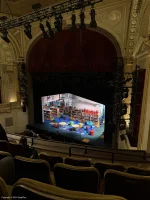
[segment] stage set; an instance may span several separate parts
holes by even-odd
[[[58,133],[80,141],[94,145],[98,145],[99,141],[103,136],[104,131],[105,127],[105,105],[86,99],[69,93],[64,93],[66,94],[58,94],[49,96],[45,96],[41,98],[42,106],[42,117],[43,125],[51,132]]]

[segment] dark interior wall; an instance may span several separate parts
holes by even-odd
[[[106,105],[106,121],[112,119],[112,114],[111,107],[113,103],[113,95],[114,91],[113,88],[109,88],[108,86],[108,82],[112,79],[112,73],[108,73],[88,74],[72,74],[70,73],[61,75],[43,74],[34,74],[36,73],[32,74],[33,82],[34,105],[34,110],[35,122],[37,123],[41,123],[42,121],[42,116],[41,97],[43,96],[66,93],[71,93],[93,101],[101,103],[105,105]]]

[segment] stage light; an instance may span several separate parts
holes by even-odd
[[[119,126],[119,130],[125,130],[126,128],[126,121],[125,120],[121,120]]]
[[[128,88],[123,88],[122,91],[122,99],[128,98],[128,94],[129,90]]]
[[[53,38],[54,36],[54,31],[52,30],[51,25],[47,19],[46,23],[46,27],[47,26],[50,37]]]
[[[58,32],[62,32],[62,27],[63,23],[62,22],[63,18],[62,15],[58,15],[60,16],[56,16],[55,19],[54,25]]]
[[[86,27],[84,20],[85,22],[85,15],[83,11],[81,11],[80,16],[80,27],[81,29],[85,29]]]
[[[90,24],[91,28],[96,28],[97,26],[96,19],[95,21],[95,17],[96,13],[95,15],[95,10],[96,9],[92,8],[90,13],[91,17],[91,21]]]
[[[6,30],[3,32],[2,33],[1,37],[5,42],[10,43],[10,41],[8,37],[8,31]]]
[[[76,17],[75,13],[73,13],[71,18],[72,22],[71,31],[76,31],[77,27],[76,26]]]
[[[126,104],[122,104],[121,107],[121,111],[120,116],[122,116],[126,114],[127,114],[127,105]]]
[[[46,32],[43,24],[41,22],[39,26],[43,34],[43,38],[48,38],[48,36],[47,32]]]
[[[24,29],[25,27],[24,31],[25,35],[30,39],[32,39],[32,32],[31,34],[32,30],[31,32],[31,27],[30,23],[28,23],[24,25]]]

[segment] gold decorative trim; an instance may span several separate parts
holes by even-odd
[[[11,112],[12,109],[20,109],[21,107],[21,105],[17,102],[13,102],[11,103],[6,103],[0,104],[0,113],[6,113]]]

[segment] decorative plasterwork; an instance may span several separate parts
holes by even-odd
[[[12,46],[9,44],[8,44],[5,42],[0,38],[0,50],[2,53],[2,57],[0,58],[0,62],[3,63],[12,63],[15,59],[15,57]]]
[[[14,103],[6,103],[0,104],[0,113],[7,113],[11,112],[12,109],[16,109],[21,108],[21,105],[16,102],[12,102]]]
[[[126,55],[128,56],[132,56],[134,51],[135,46],[137,39],[136,35],[138,31],[138,15],[136,9],[137,11],[137,8],[138,0],[134,0],[132,6],[132,10],[131,12],[130,23],[128,37],[128,43]]]
[[[119,44],[122,51],[122,55],[124,55],[124,51],[126,42],[126,38],[128,19],[130,5],[129,1],[123,1],[120,3],[114,4],[107,6],[103,7],[99,5],[100,6],[95,6],[96,14],[96,20],[99,28],[103,29],[110,33],[114,37],[115,37]],[[33,38],[34,39],[30,40],[24,35],[24,41],[25,49],[26,53],[27,53],[30,47],[34,42],[42,33],[39,27],[39,22],[32,24],[32,32]],[[72,13],[65,13],[67,14],[63,14],[64,28],[69,28],[71,24],[71,17]],[[85,9],[85,22],[86,24],[90,24],[90,8]],[[78,24],[80,23],[80,19],[79,17],[80,11],[76,11],[76,15],[77,19],[76,23]],[[52,17],[51,22],[52,28],[54,28],[54,20]],[[43,24],[45,24],[45,21],[43,21]],[[26,56],[27,55],[23,56],[26,57]]]

